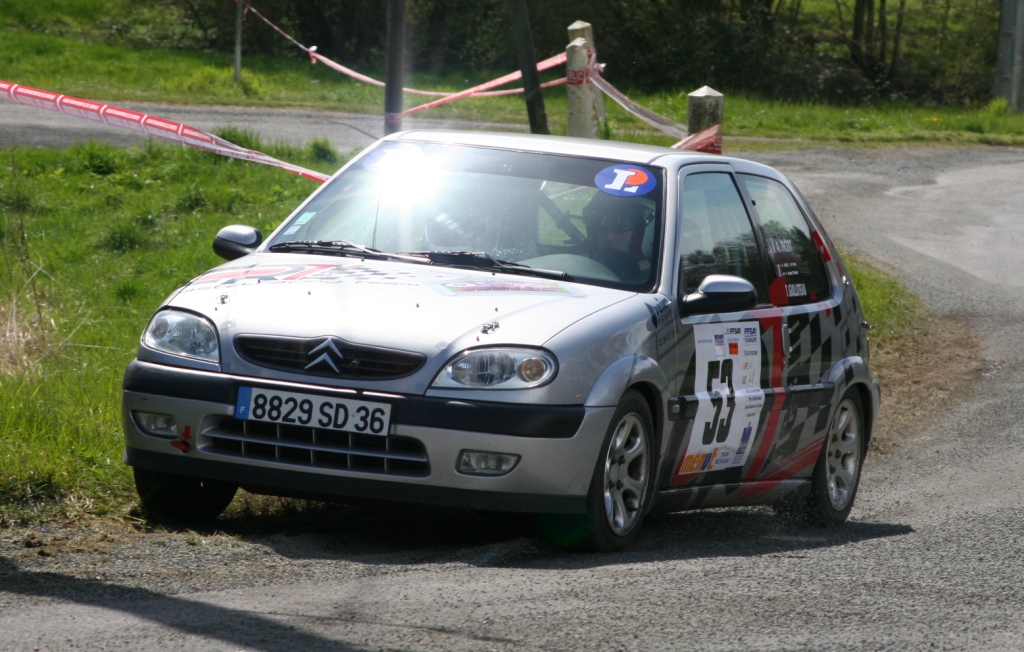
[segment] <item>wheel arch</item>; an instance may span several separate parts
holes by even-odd
[[[859,357],[851,357],[841,361],[833,367],[828,377],[829,382],[834,383],[836,388],[836,401],[852,389],[858,393],[864,412],[864,425],[866,445],[870,444],[875,430],[880,404],[880,391],[878,383],[872,376],[865,360]]]
[[[865,453],[870,445],[876,426],[877,421],[878,401],[874,399],[877,394],[866,382],[858,382],[853,387],[858,393],[861,399],[861,403],[864,410],[865,444]]]
[[[648,513],[657,502],[660,491],[663,469],[663,463],[664,426],[667,421],[665,413],[665,402],[657,386],[647,381],[636,381],[626,388],[626,392],[632,390],[637,392],[648,406],[652,421],[652,431],[650,435],[652,439],[651,448],[654,458],[652,462],[653,475],[650,499],[647,506]]]

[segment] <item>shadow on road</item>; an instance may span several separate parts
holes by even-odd
[[[0,592],[50,598],[116,611],[168,627],[183,633],[258,650],[289,652],[296,650],[354,650],[339,642],[305,632],[260,615],[169,595],[141,588],[128,587],[98,580],[84,579],[58,573],[21,571],[11,560],[0,557]]]
[[[622,554],[597,554],[562,550],[547,542],[566,538],[565,532],[552,533],[546,520],[531,515],[481,514],[467,511],[429,508],[358,508],[325,506],[287,516],[229,519],[218,522],[219,531],[271,548],[278,554],[291,559],[330,559],[384,564],[461,562],[483,567],[578,568],[651,561],[775,555],[799,556],[812,550],[913,533],[911,526],[898,524],[850,522],[841,527],[821,528],[807,526],[776,515],[770,508],[743,508],[677,513],[648,518],[634,547]]]

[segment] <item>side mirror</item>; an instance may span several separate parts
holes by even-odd
[[[757,304],[757,297],[755,288],[748,280],[739,277],[728,275],[708,275],[702,282],[697,291],[681,298],[680,311],[683,315],[733,312],[753,309]]]
[[[252,253],[262,242],[263,238],[261,232],[253,227],[241,225],[231,225],[220,229],[213,243],[213,250],[219,256],[227,260],[234,260]]]

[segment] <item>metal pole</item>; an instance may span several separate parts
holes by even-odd
[[[1024,112],[1024,0],[1018,0],[1016,8],[1013,55],[1012,59],[1011,74],[1008,101],[1008,106],[1011,112],[1016,113]]]
[[[536,58],[526,0],[508,0],[510,15],[523,82],[524,92],[531,132],[535,134],[549,134],[543,97],[536,65]]]
[[[1024,112],[1024,0],[1002,0],[996,66],[996,74],[993,92],[994,96],[1006,99],[1009,110],[1016,113]]]
[[[405,0],[388,0],[387,29],[387,44],[385,90],[385,112],[384,131],[386,135],[401,131],[402,123],[404,72],[405,8]]]
[[[242,42],[242,25],[244,8],[242,1],[236,0],[236,14],[235,37],[234,60],[234,79],[237,84],[241,81],[241,64]]]

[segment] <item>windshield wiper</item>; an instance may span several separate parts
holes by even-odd
[[[399,254],[388,253],[362,245],[342,240],[318,240],[316,241],[293,241],[274,244],[267,249],[272,252],[301,252],[317,254],[340,255],[349,255],[377,260],[397,260],[425,264],[429,262],[422,257],[418,258]]]
[[[498,272],[552,278],[569,281],[574,280],[570,275],[562,271],[534,268],[524,264],[496,259],[486,252],[452,251],[416,251],[414,252],[403,252],[404,255],[428,258],[431,264],[482,269]]]

